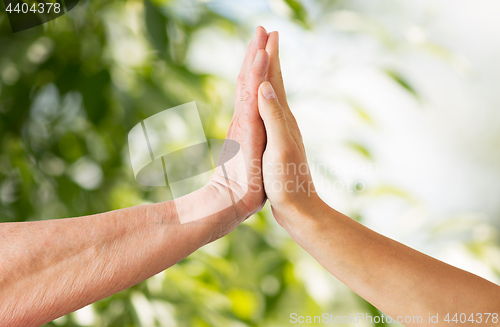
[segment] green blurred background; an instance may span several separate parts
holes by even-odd
[[[246,47],[257,25],[280,30],[285,81],[312,163],[335,168],[317,172],[315,179],[326,202],[384,234],[498,283],[500,254],[498,236],[499,189],[492,180],[499,177],[497,114],[491,115],[497,103],[495,90],[484,88],[462,107],[443,101],[461,97],[460,87],[477,89],[492,82],[481,73],[499,67],[485,51],[468,55],[465,50],[473,39],[448,38],[435,24],[452,24],[440,15],[453,5],[446,1],[424,1],[415,8],[406,1],[271,0],[267,1],[83,0],[69,13],[40,27],[13,34],[4,10],[0,17],[0,222],[15,222],[81,216],[167,199],[165,189],[140,186],[134,179],[128,155],[127,134],[136,123],[165,109],[196,100],[207,138],[224,138],[232,113],[234,81]],[[47,324],[46,326],[290,326],[289,314],[316,315],[326,312],[340,316],[360,312],[376,315],[378,311],[328,274],[300,249],[275,222],[267,207],[224,238],[206,246],[173,267],[140,284]],[[486,1],[491,8],[476,8],[475,33],[482,36],[479,21],[496,6]],[[451,148],[456,150],[446,159],[435,155]],[[458,175],[443,177],[451,165]],[[471,11],[462,0],[457,6],[467,13]],[[459,162],[473,162],[463,169]],[[489,66],[473,66],[486,60]],[[483,103],[474,102],[475,96],[483,98]],[[442,148],[432,148],[431,144],[442,144]],[[456,11],[453,20],[463,17]],[[404,144],[391,144],[403,138]]]

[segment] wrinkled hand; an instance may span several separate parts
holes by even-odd
[[[209,185],[214,188],[225,197],[229,196],[233,202],[238,217],[224,226],[221,235],[225,235],[252,214],[258,212],[262,207],[265,201],[261,168],[261,162],[266,140],[265,129],[258,110],[258,87],[265,79],[269,63],[269,55],[265,50],[268,34],[264,28],[258,27],[253,40],[247,49],[244,61],[237,82],[233,117],[226,138],[238,142],[240,146],[239,152],[225,164],[218,167],[215,173],[211,178]]]

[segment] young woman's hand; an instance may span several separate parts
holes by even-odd
[[[301,221],[302,213],[314,211],[322,202],[316,193],[311,176],[301,135],[296,121],[288,105],[280,68],[279,55],[278,32],[272,32],[269,36],[266,49],[270,56],[270,62],[265,81],[259,86],[259,111],[265,126],[267,137],[267,144],[264,152],[262,165],[263,171],[265,192],[272,205],[273,213],[278,223],[290,232],[304,222]]]

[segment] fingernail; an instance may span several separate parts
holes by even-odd
[[[266,99],[271,99],[276,98],[276,95],[272,86],[269,82],[263,82],[261,86],[261,91],[263,95]]]

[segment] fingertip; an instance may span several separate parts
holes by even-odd
[[[266,30],[261,26],[258,26],[256,30],[256,32],[253,45],[254,49],[264,49],[266,45],[268,38],[268,34]]]
[[[275,43],[278,44],[279,44],[279,35],[278,31],[274,31],[271,33],[273,38],[275,39]]]
[[[260,31],[262,31],[267,34],[267,31],[266,30],[263,26],[259,25],[256,29],[256,34]]]
[[[263,37],[267,39],[268,37],[268,33],[264,27],[260,26],[258,26],[255,31],[255,38],[263,38]]]
[[[279,51],[279,35],[277,31],[272,31],[274,32],[269,33],[268,39],[267,41],[266,48],[269,52],[270,55],[277,54]]]

